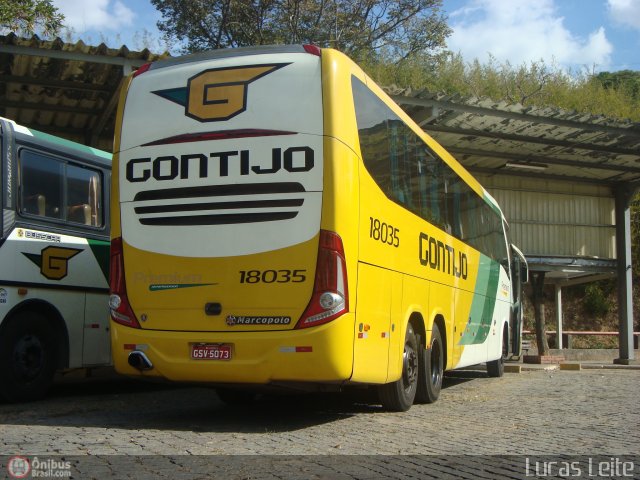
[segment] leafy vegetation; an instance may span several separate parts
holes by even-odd
[[[14,32],[20,35],[30,35],[36,32],[40,32],[46,35],[56,35],[61,29],[64,17],[52,3],[52,0],[0,0],[0,29],[6,29]]]
[[[543,60],[517,66],[507,63],[500,63],[493,58],[487,63],[465,62],[460,54],[444,53],[437,56],[422,57],[418,55],[399,61],[374,59],[363,62],[364,69],[380,84],[414,88],[454,95],[482,97],[530,106],[553,107],[596,115],[603,115],[614,118],[640,121],[640,72],[630,72],[636,75],[603,72],[595,76],[586,72],[572,72],[564,70],[556,65],[549,65]]]
[[[444,48],[446,38],[451,32],[440,9],[443,0],[266,0],[262,1],[242,0],[225,0],[214,2],[203,0],[150,0],[164,17],[157,26],[169,41],[180,44],[183,53],[221,48],[272,44],[313,43],[320,46],[340,49],[357,60],[370,56],[377,58],[384,54],[394,58],[407,58],[418,52],[433,51]]]
[[[640,96],[640,71],[622,70],[615,72],[602,72],[596,75],[596,78],[606,89],[623,90],[633,98],[637,100]]]

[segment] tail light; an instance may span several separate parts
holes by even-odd
[[[321,57],[321,50],[318,46],[311,44],[307,44],[303,45],[303,48],[307,53]]]
[[[146,72],[150,69],[151,65],[151,63],[146,63],[142,65],[133,73],[133,77],[137,77],[137,76],[142,74]]]
[[[141,328],[132,310],[127,297],[124,266],[122,238],[118,237],[111,240],[110,259],[110,295],[109,302],[111,317],[117,323],[134,328]]]
[[[305,311],[296,325],[298,329],[320,325],[332,321],[348,311],[348,294],[346,262],[342,240],[336,233],[321,229],[313,293],[310,301]]]

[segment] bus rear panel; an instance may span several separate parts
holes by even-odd
[[[112,234],[112,290],[121,302],[113,309],[115,366],[121,373],[138,373],[135,352],[143,352],[155,367],[144,374],[186,381],[257,383],[284,381],[342,382],[351,376],[352,360],[348,352],[353,334],[353,320],[348,313],[346,264],[341,239],[335,231],[321,229],[325,148],[320,56],[297,46],[230,55],[215,53],[152,65],[150,69],[133,77],[126,95],[116,159],[119,192],[113,197],[121,217]]]

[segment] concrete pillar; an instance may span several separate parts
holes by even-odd
[[[556,348],[561,349],[563,348],[563,326],[562,303],[562,288],[560,284],[555,284],[555,297],[556,319]]]
[[[626,185],[621,185],[615,188],[616,247],[617,265],[618,299],[619,334],[619,358],[613,361],[617,363],[624,364],[634,363],[633,326],[632,281],[631,258],[630,202],[634,193],[634,189]]]

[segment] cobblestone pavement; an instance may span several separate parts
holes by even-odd
[[[373,398],[359,393],[266,397],[246,406],[225,406],[212,389],[145,383],[114,377],[58,383],[46,399],[23,405],[0,404],[0,455],[4,466],[11,455],[72,460],[73,478],[265,478],[379,478],[383,477],[430,478],[525,478],[524,457],[534,459],[576,457],[581,463],[596,455],[605,455],[610,463],[624,457],[634,460],[633,476],[640,479],[640,370],[533,371],[506,375],[501,379],[487,378],[485,372],[465,370],[447,376],[439,401],[432,405],[415,405],[406,413],[385,413]],[[493,465],[495,472],[478,475],[483,466]],[[212,455],[235,455],[240,457],[208,457]],[[461,457],[471,455],[501,457]],[[210,476],[213,468],[220,476]]]

